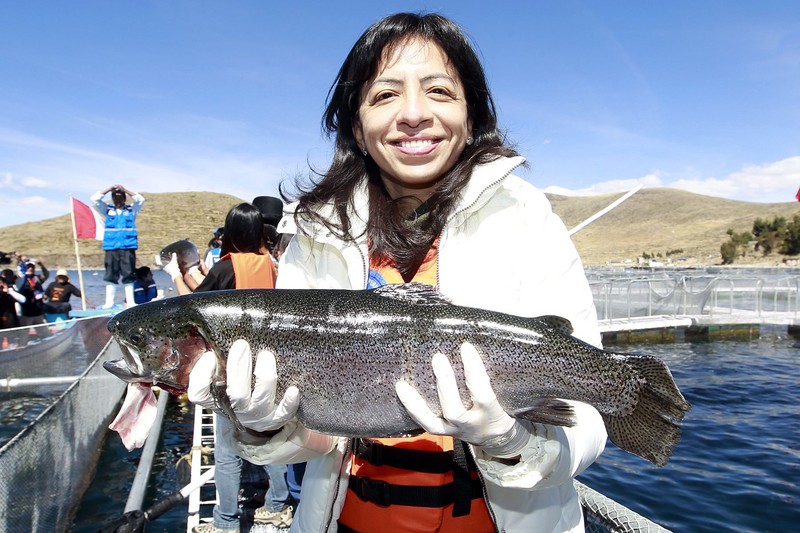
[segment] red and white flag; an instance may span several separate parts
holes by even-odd
[[[98,212],[87,205],[72,197],[72,207],[74,216],[75,234],[77,239],[90,239],[103,240],[104,230],[104,222],[103,218]]]
[[[796,198],[799,203],[800,201],[800,189],[798,189],[798,192],[796,194]]]

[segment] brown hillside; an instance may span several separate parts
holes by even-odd
[[[720,245],[728,239],[727,231],[731,228],[738,232],[751,230],[755,218],[772,219],[776,216],[783,216],[790,220],[800,209],[796,202],[766,204],[728,200],[696,194],[674,189],[656,188],[641,190],[618,207],[577,233],[573,238],[577,248],[587,265],[598,265],[630,259],[634,260],[643,253],[666,255],[667,251],[684,250],[679,255],[704,264],[720,263]],[[561,217],[569,229],[619,198],[621,194],[587,197],[549,196],[554,209]],[[779,262],[781,256],[772,256],[768,261]]]
[[[769,204],[735,201],[695,194],[673,189],[658,188],[641,190],[617,208],[585,228],[573,237],[586,265],[603,265],[609,262],[634,260],[644,252],[665,255],[668,251],[683,249],[681,256],[691,257],[690,261],[705,264],[720,263],[719,247],[728,237],[726,233],[730,227],[738,231],[750,230],[755,218],[770,219],[778,215],[789,219],[800,212],[800,206],[795,202]],[[227,211],[241,200],[229,195],[205,192],[183,192],[179,193],[142,193],[147,200],[138,220],[140,235],[139,264],[152,265],[154,255],[164,246],[179,239],[188,238],[203,252],[214,228],[222,225]],[[50,269],[76,266],[69,214],[67,214],[51,219],[0,228],[0,250],[7,252],[13,250],[38,258]],[[561,216],[568,228],[573,227],[614,201],[620,194],[586,197],[549,196],[555,212]],[[103,263],[101,244],[96,241],[79,241],[83,268],[101,268]],[[781,256],[771,256],[767,262],[780,263]]]

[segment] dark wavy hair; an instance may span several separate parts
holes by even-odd
[[[262,241],[262,219],[260,209],[249,203],[240,203],[230,209],[225,220],[220,255],[224,256],[230,253],[260,253]]]
[[[481,62],[463,31],[456,23],[438,14],[399,13],[385,17],[366,30],[357,41],[346,58],[329,92],[322,127],[329,137],[335,136],[335,151],[331,164],[307,190],[300,186],[298,215],[321,223],[341,238],[354,239],[360,235],[352,235],[347,213],[352,207],[354,192],[367,176],[369,192],[369,217],[366,229],[371,256],[394,265],[407,280],[413,277],[455,207],[475,165],[504,156],[517,155],[513,149],[505,145],[505,138],[498,129],[496,111]],[[436,44],[442,49],[464,88],[468,115],[472,122],[473,143],[465,147],[456,163],[440,180],[431,197],[425,201],[429,214],[416,224],[409,224],[406,219],[409,198],[392,199],[388,194],[380,177],[380,170],[370,156],[364,156],[357,145],[353,127],[358,118],[364,84],[377,75],[381,61],[415,37]],[[324,219],[318,213],[321,206],[331,203],[336,207],[336,220]]]

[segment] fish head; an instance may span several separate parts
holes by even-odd
[[[179,394],[187,390],[189,374],[195,363],[204,352],[213,351],[213,346],[205,332],[192,317],[191,309],[182,311],[175,304],[164,301],[157,301],[136,306],[119,313],[109,321],[108,328],[118,343],[123,356],[120,360],[104,362],[104,368],[126,382],[157,385],[174,394]]]

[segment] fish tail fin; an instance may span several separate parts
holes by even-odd
[[[614,444],[625,450],[640,456],[660,467],[667,463],[673,452],[673,448],[680,440],[681,430],[678,424],[691,406],[679,391],[667,366],[656,357],[633,355],[627,358],[627,362],[636,369],[645,382],[639,392],[639,398],[631,413],[627,415],[602,414],[609,437]]]
[[[573,407],[568,403],[556,398],[539,398],[532,406],[519,409],[509,413],[513,417],[528,420],[532,422],[562,426],[571,427],[576,424],[576,419]]]

